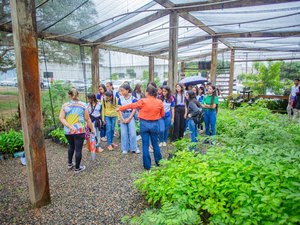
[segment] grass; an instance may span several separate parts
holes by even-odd
[[[0,114],[2,111],[13,110],[17,110],[18,106],[18,99],[12,101],[0,100]]]

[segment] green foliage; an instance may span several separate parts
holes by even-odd
[[[62,144],[68,144],[68,142],[65,136],[64,131],[63,129],[59,128],[56,129],[50,132],[50,136],[57,140]]]
[[[111,79],[114,80],[118,80],[119,78],[119,77],[118,73],[114,73],[111,75]]]
[[[200,217],[197,212],[197,211],[180,207],[179,205],[174,205],[170,203],[166,202],[168,203],[163,204],[161,208],[159,209],[155,209],[147,210],[139,217],[135,217],[131,219],[130,224],[135,225],[189,225],[198,224],[196,225],[202,224],[200,218]],[[122,222],[125,223],[131,218],[128,217],[124,217],[126,218],[123,218]]]
[[[54,111],[54,119],[56,123],[56,125],[61,125],[61,124],[58,119],[60,110],[62,106],[68,99],[67,91],[69,90],[71,86],[67,85],[60,81],[55,81],[51,86],[51,91],[52,103]],[[44,126],[46,127],[53,126],[53,120],[51,104],[50,98],[50,94],[48,91],[42,95],[42,112],[44,120]]]
[[[267,108],[271,110],[281,110],[286,111],[287,106],[288,104],[288,100],[276,99],[259,99],[255,101],[255,104],[259,106]]]
[[[17,131],[11,130],[9,131],[0,133],[0,152],[4,153],[8,153],[12,154],[16,152],[18,152],[24,150],[23,135],[21,131]]]
[[[300,70],[300,62],[282,62],[280,69],[280,77],[281,79],[285,79],[294,80],[295,78],[299,78]]]
[[[281,62],[274,62],[276,63],[269,62],[268,65],[261,63],[255,63],[254,66],[255,68],[258,72],[258,74],[242,74],[238,76],[238,79],[243,82],[243,85],[252,88],[250,89],[254,91],[254,94],[266,94],[267,90],[273,91],[276,94],[282,94],[282,91],[283,85],[280,80],[280,72]]]
[[[151,170],[142,174],[135,184],[146,196],[149,203],[154,204],[159,203],[164,204],[168,203],[180,205],[182,208],[196,210],[202,217],[206,212],[210,214],[209,220],[210,224],[298,224],[300,220],[300,196],[299,192],[300,184],[300,154],[299,150],[300,136],[300,124],[290,122],[286,116],[272,114],[268,109],[252,106],[254,107],[241,107],[234,111],[220,109],[217,122],[218,140],[218,145],[209,148],[206,154],[199,154],[193,151],[188,151],[191,142],[180,143],[180,149],[171,160],[162,162],[160,167]]]

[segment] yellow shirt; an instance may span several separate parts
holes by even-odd
[[[113,102],[104,100],[104,99],[100,102],[102,102],[102,120],[104,120],[104,116],[113,117],[117,117],[118,115],[117,109],[118,105],[118,99],[117,97],[113,99]]]

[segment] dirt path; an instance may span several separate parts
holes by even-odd
[[[143,172],[141,154],[132,154],[122,155],[119,149],[112,152],[106,151],[97,155],[96,160],[91,163],[90,158],[90,153],[84,150],[82,165],[87,165],[87,170],[81,173],[74,175],[74,171],[69,171],[66,166],[67,160],[67,148],[54,143],[50,140],[46,140],[47,159],[52,203],[47,206],[37,210],[32,209],[29,200],[27,184],[27,174],[26,167],[21,166],[19,159],[11,159],[0,162],[0,224],[108,224],[121,224],[120,219],[126,215],[138,215],[147,205],[143,197],[137,190],[133,188],[134,174]]]

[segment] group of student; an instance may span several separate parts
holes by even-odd
[[[200,118],[203,114],[205,126],[205,132],[207,136],[215,136],[216,132],[216,117],[218,101],[218,97],[216,94],[216,88],[210,84],[203,86],[190,86],[186,89],[183,84],[178,83],[175,87],[175,93],[171,94],[171,88],[165,84],[158,88],[154,82],[150,82],[147,86],[145,93],[142,92],[141,84],[137,84],[133,91],[128,82],[123,83],[120,87],[118,91],[114,90],[112,83],[109,82],[105,85],[100,83],[98,94],[88,94],[88,105],[80,101],[78,97],[79,93],[74,87],[68,93],[71,100],[63,105],[60,114],[60,120],[64,126],[66,136],[69,143],[68,158],[68,168],[75,168],[75,172],[79,172],[84,170],[86,166],[80,166],[80,162],[82,157],[82,148],[84,141],[86,124],[91,133],[95,134],[97,142],[96,147],[98,152],[104,151],[100,146],[100,142],[107,142],[107,149],[111,151],[118,146],[114,141],[116,126],[120,126],[121,146],[122,153],[126,154],[127,152],[140,153],[137,143],[136,123],[140,122],[140,133],[142,141],[143,165],[146,170],[151,169],[151,159],[149,150],[150,146],[153,150],[155,162],[158,165],[162,157],[160,147],[166,146],[169,136],[169,129],[173,124],[174,128],[171,140],[174,141],[181,139],[184,135],[185,130],[188,128],[191,134],[191,142],[197,142],[198,128],[203,129]],[[72,159],[75,151],[75,163],[74,165]],[[119,125],[116,121],[120,121]]]

